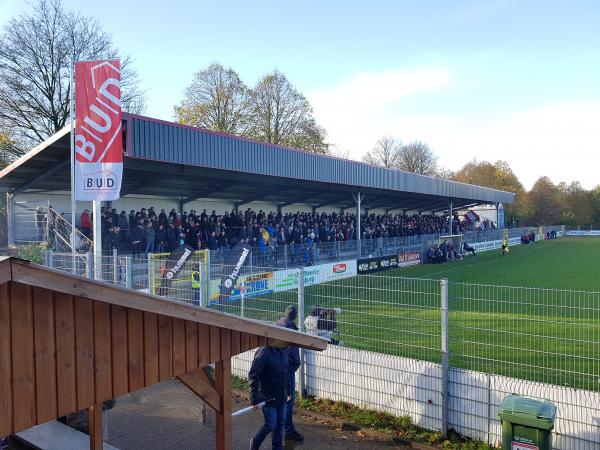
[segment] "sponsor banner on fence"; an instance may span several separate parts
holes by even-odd
[[[409,252],[403,252],[398,255],[398,267],[405,267],[420,264],[421,262],[421,252],[417,251],[411,251]]]
[[[123,164],[123,150],[121,126],[122,115],[121,108],[120,75],[120,62],[116,60],[79,62],[75,63],[75,135],[74,139],[75,163],[75,199],[87,201],[117,200],[120,196]]]
[[[265,295],[270,293],[297,289],[298,285],[298,269],[288,269],[272,272],[266,272],[250,275],[239,276],[234,284],[232,284],[230,293],[227,297],[227,300],[240,300],[243,288],[245,297],[252,297]],[[311,266],[304,268],[304,285],[309,286],[328,282],[357,275],[357,264],[356,260],[347,260],[347,261]],[[219,300],[219,292],[220,282],[217,280],[211,280],[211,302]]]
[[[395,256],[379,257],[367,258],[359,259],[357,267],[359,274],[371,273],[398,267],[398,257],[394,255]]]
[[[224,263],[223,272],[219,287],[219,302],[223,302],[229,299],[235,286],[238,284],[238,280],[241,271],[249,257],[251,250],[250,246],[244,243],[239,243],[231,249]]]
[[[421,262],[421,255],[419,251],[414,251],[410,252],[403,252],[397,255],[379,257],[365,258],[358,260],[357,270],[359,274],[371,273],[401,267],[405,267],[422,263]]]
[[[570,230],[565,232],[566,236],[600,236],[600,230]]]
[[[193,254],[194,250],[190,245],[183,245],[173,250],[169,256],[164,266],[159,268],[162,277],[158,294],[163,296],[166,295],[171,284],[177,277],[179,273]]]
[[[490,241],[479,242],[473,243],[468,244],[477,251],[483,251],[502,248],[503,240],[492,240]],[[518,245],[522,242],[520,237],[514,237],[508,239],[509,246]]]

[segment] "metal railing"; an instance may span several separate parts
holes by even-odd
[[[273,323],[283,316],[288,305],[297,305],[300,312],[299,328],[330,339],[330,348],[322,355],[308,353],[299,375],[300,389],[306,385],[307,392],[398,414],[407,414],[423,426],[444,431],[451,426],[470,436],[497,443],[500,435],[497,411],[500,400],[510,391],[551,398],[559,407],[555,441],[559,449],[600,447],[600,424],[590,422],[587,417],[597,417],[600,410],[600,292],[463,283],[441,280],[400,277],[401,272],[350,276],[314,284],[315,267],[283,269],[279,267],[247,265],[229,294],[221,295],[218,279],[232,268],[221,266],[221,272],[203,278],[207,293],[203,300],[207,307],[245,317]],[[159,269],[166,256],[147,255],[136,260],[114,254],[105,257],[101,277],[107,281],[124,279],[126,286],[193,303],[193,289],[173,284],[161,291],[163,276]],[[47,253],[55,267],[71,271],[74,264],[79,274],[92,274],[93,258],[85,255],[61,255]],[[201,266],[212,267],[209,254],[205,253],[195,261]],[[249,361],[244,359],[241,374],[246,373]]]

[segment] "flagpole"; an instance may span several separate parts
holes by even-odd
[[[71,148],[70,152],[71,160],[71,239],[70,237],[71,252],[75,254],[75,211],[76,207],[75,192],[75,148],[74,115],[74,101],[75,97],[74,92],[74,61],[71,59],[70,70],[70,139]]]

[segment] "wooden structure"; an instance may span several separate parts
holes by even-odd
[[[4,258],[0,263],[0,436],[6,436],[81,409],[90,409],[90,449],[102,449],[102,402],[177,376],[216,412],[216,440],[218,449],[231,449],[231,397],[230,392],[231,356],[268,343],[272,338],[305,348],[322,350],[326,348],[325,340],[283,328],[173,301],[56,271],[14,258]],[[216,364],[214,378],[203,368],[212,363]]]

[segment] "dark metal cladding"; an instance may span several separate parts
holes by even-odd
[[[429,195],[445,198],[467,199],[482,203],[514,203],[513,193],[426,176],[373,166],[359,162],[345,160],[259,142],[235,136],[134,115],[127,115],[127,156],[137,158],[261,175],[280,177],[350,186],[357,188],[377,189]]]

